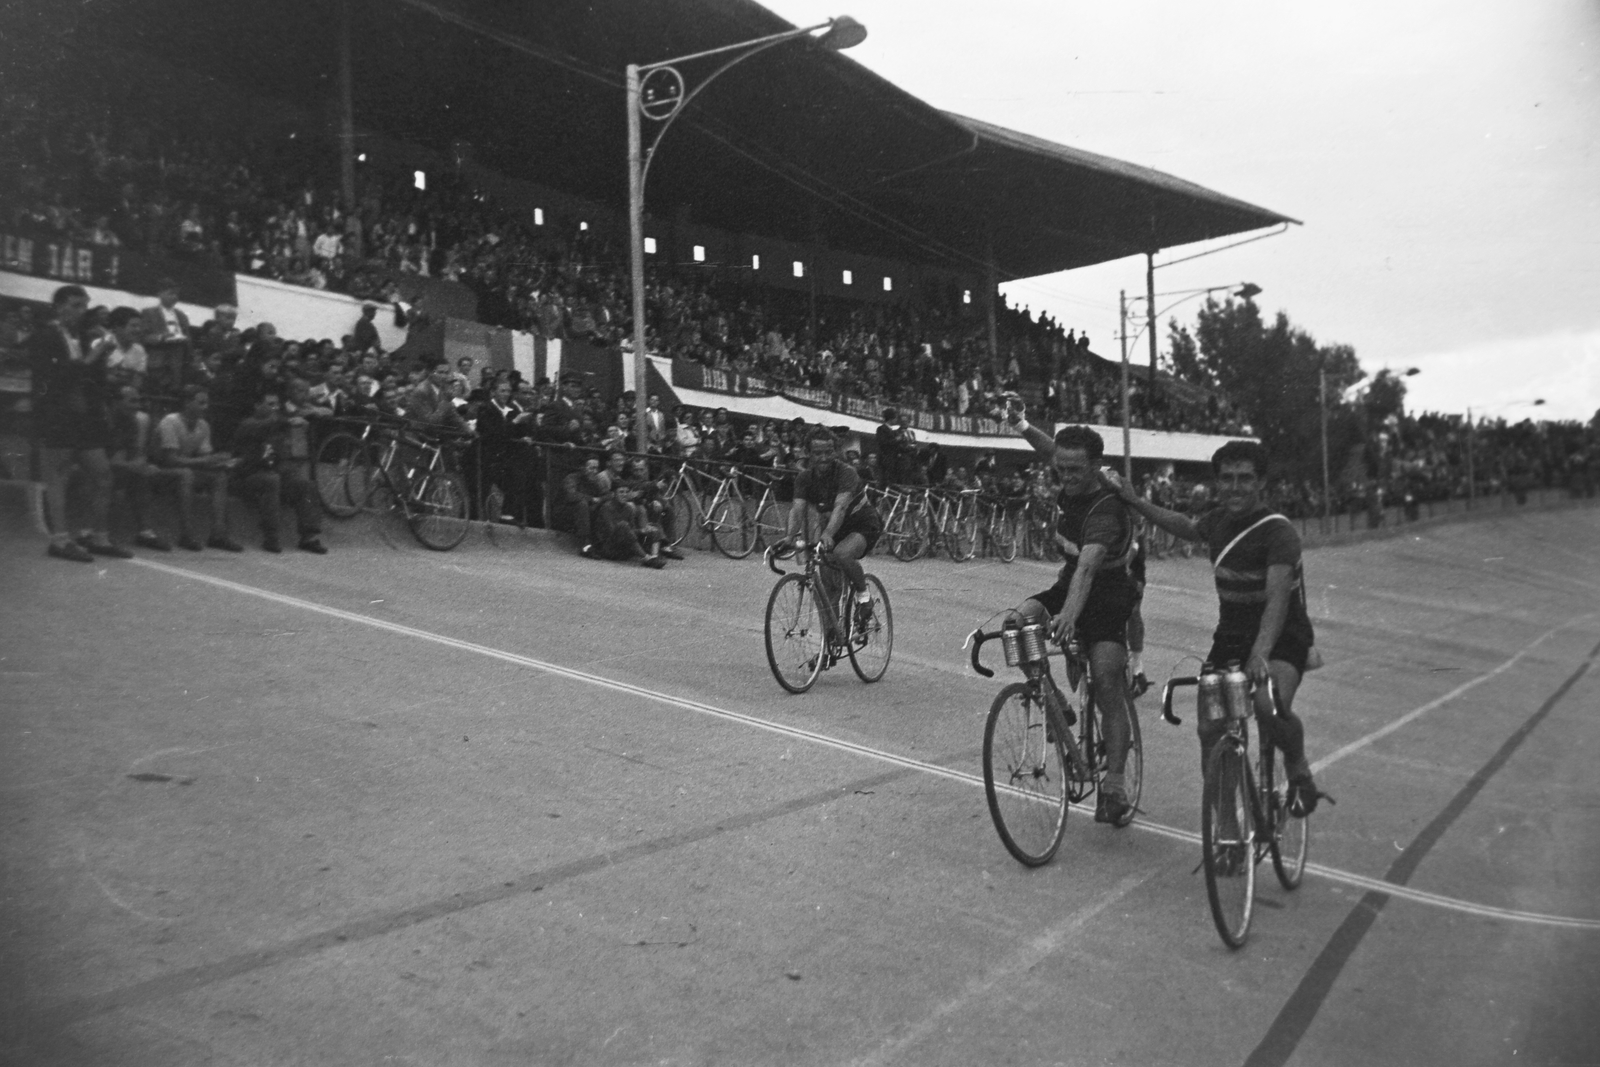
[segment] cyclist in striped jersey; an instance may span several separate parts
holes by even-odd
[[[1257,718],[1265,737],[1283,750],[1291,792],[1291,811],[1298,815],[1310,814],[1321,797],[1305,756],[1303,721],[1292,710],[1293,699],[1306,670],[1320,663],[1306,606],[1300,539],[1293,523],[1264,504],[1268,458],[1265,449],[1256,442],[1229,441],[1211,457],[1220,504],[1193,518],[1141,499],[1114,473],[1101,471],[1100,481],[1148,520],[1180,538],[1207,544],[1221,610],[1208,660],[1220,666],[1237,661],[1258,685],[1272,677],[1279,695],[1278,715],[1274,716],[1264,687],[1258,690]]]

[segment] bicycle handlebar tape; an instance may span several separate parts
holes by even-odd
[[[991,678],[995,675],[992,670],[985,668],[980,661],[980,653],[982,645],[987,641],[993,638],[996,634],[985,634],[976,629],[970,636],[972,643],[970,658],[971,665],[976,673],[985,678]]]

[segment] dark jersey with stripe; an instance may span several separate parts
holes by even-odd
[[[1292,523],[1280,516],[1265,520],[1272,512],[1264,506],[1236,518],[1220,505],[1205,511],[1194,522],[1207,544],[1220,606],[1217,634],[1253,639],[1258,633],[1267,602],[1267,572],[1269,565],[1287,565],[1292,568],[1293,582],[1289,606],[1282,633],[1303,641],[1308,647],[1314,640],[1306,605],[1300,536]],[[1235,538],[1248,530],[1235,544]]]
[[[853,515],[866,507],[863,481],[855,469],[846,463],[835,460],[825,465],[808,469],[799,474],[795,481],[795,496],[807,500],[825,519],[832,514],[837,497],[842,493],[850,493],[850,498],[845,508],[846,515]]]
[[[1133,555],[1133,525],[1126,505],[1116,494],[1102,488],[1087,495],[1058,494],[1059,517],[1057,530],[1066,558],[1059,580],[1069,580],[1082,549],[1093,544],[1105,546],[1106,554],[1095,575],[1095,582],[1130,582],[1127,566]]]

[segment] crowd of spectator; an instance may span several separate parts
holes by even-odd
[[[118,101],[13,95],[0,102],[0,148],[21,164],[0,178],[4,225],[54,233],[90,245],[117,246],[363,297],[390,297],[396,273],[458,281],[475,291],[481,321],[604,346],[632,345],[625,249],[579,222],[549,217],[545,226],[505,209],[458,173],[435,173],[418,189],[412,174],[362,168],[355,204],[345,204],[330,166],[336,151],[319,137],[296,134],[231,142],[186,135],[180,126],[120,112]],[[954,289],[914,304],[854,302],[749,286],[744,271],[736,281],[714,267],[659,268],[652,262],[646,275],[647,345],[653,352],[783,386],[800,386],[907,408],[960,415],[988,415],[1003,391],[1031,392],[1056,419],[1111,424],[1121,421],[1118,369],[1090,353],[1088,337],[1003,302],[997,309],[998,351],[991,355],[985,318]],[[1168,386],[1136,383],[1130,401],[1136,426],[1194,432],[1240,432],[1241,423],[1218,397],[1189,398]]]

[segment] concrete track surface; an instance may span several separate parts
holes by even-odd
[[[762,612],[773,577],[757,563],[698,553],[662,572],[583,560],[553,537],[477,534],[449,555],[335,524],[329,556],[190,553],[81,565],[52,560],[14,524],[0,552],[0,1061],[25,1065],[998,1064],[1591,1064],[1600,1062],[1600,668],[1600,512],[1592,508],[1490,518],[1307,555],[1311,605],[1328,666],[1308,678],[1300,699],[1321,781],[1339,800],[1313,817],[1312,873],[1290,894],[1262,867],[1256,920],[1245,948],[1229,952],[1210,926],[1196,840],[1200,778],[1192,722],[1169,728],[1142,699],[1147,781],[1140,822],[1118,832],[1076,811],[1055,862],[1025,871],[1000,846],[982,798],[982,717],[1001,683],[972,675],[960,647],[966,631],[1052,579],[1044,564],[870,561],[893,597],[897,639],[888,677],[867,687],[841,666],[799,698],[777,688],[763,659]],[[1205,645],[1216,606],[1202,560],[1152,563],[1147,662],[1157,680]]]

